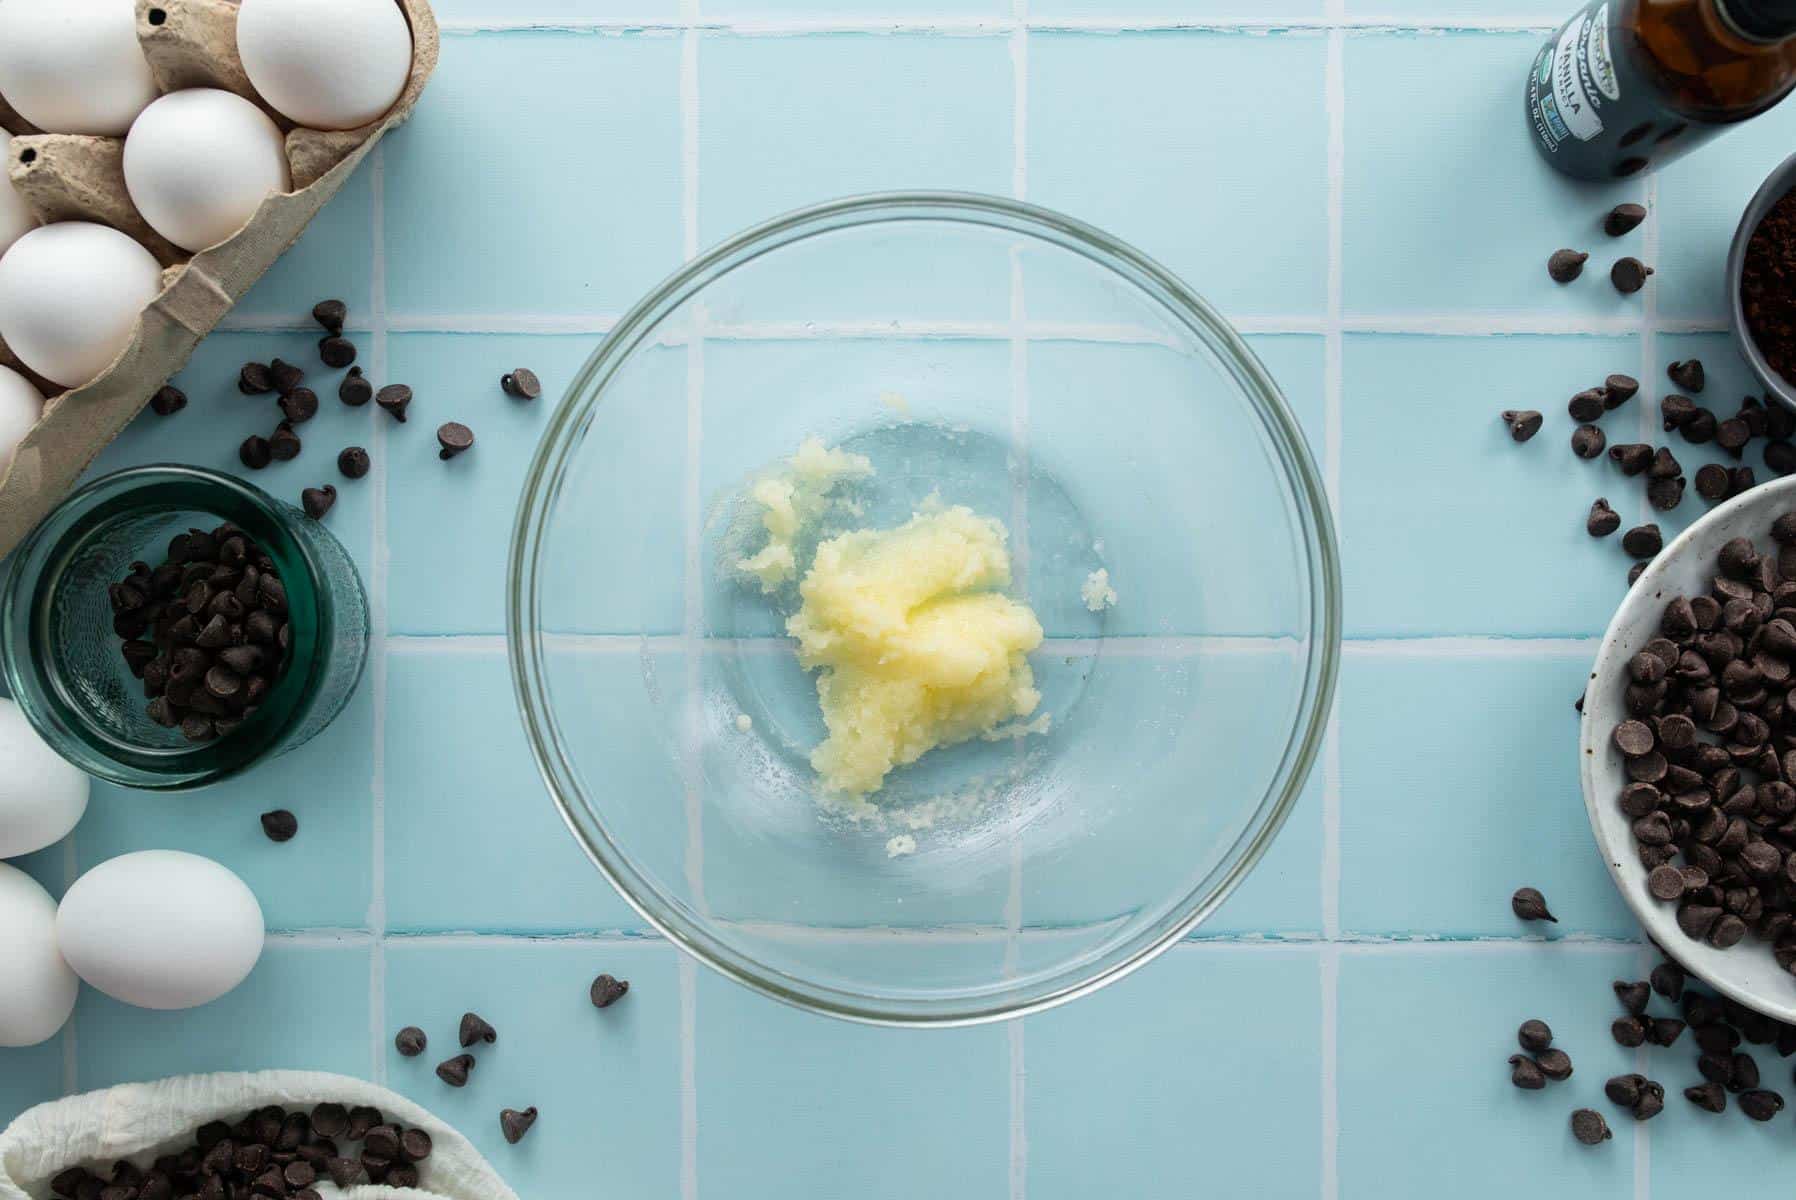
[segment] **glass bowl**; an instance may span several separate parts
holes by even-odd
[[[823,1014],[885,1024],[958,1025],[1035,1011],[1089,991],[1138,967],[1212,914],[1266,851],[1296,799],[1320,746],[1339,662],[1340,570],[1325,492],[1295,416],[1261,362],[1208,304],[1152,260],[1099,231],[1050,211],[982,195],[892,194],[830,202],[747,231],[689,264],[627,314],[587,363],[550,421],[523,490],[509,565],[510,664],[528,738],[563,819],[603,873],[648,921],[704,963],[771,996]],[[808,755],[825,736],[814,685],[783,633],[793,595],[765,596],[735,568],[759,533],[745,490],[813,436],[868,456],[877,473],[840,506],[844,526],[890,526],[938,499],[1007,524],[1018,596],[1033,606],[1047,638],[1030,658],[1048,731],[932,751],[861,803],[821,794]],[[1093,613],[1081,591],[1095,570],[1106,569],[1118,603]]]

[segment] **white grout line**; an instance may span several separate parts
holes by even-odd
[[[1451,636],[1408,639],[1344,641],[1344,653],[1357,657],[1400,658],[1473,658],[1500,657],[1587,658],[1593,655],[1601,643],[1601,637],[1517,638],[1474,636]]]
[[[1600,636],[1512,637],[1497,635],[1429,635],[1399,638],[1348,638],[1343,641],[1343,653],[1365,658],[1578,658],[1594,653],[1601,641]],[[1116,635],[1100,639],[1049,636],[1038,653],[1140,659],[1228,654],[1250,655],[1301,650],[1301,642],[1294,638],[1253,635],[1194,635],[1140,636]],[[692,637],[684,633],[657,635],[617,634],[546,634],[543,642],[552,649],[591,654],[632,654],[681,650],[696,643],[704,653],[759,654],[790,652],[793,642],[783,637],[714,638]],[[383,640],[387,653],[410,656],[501,655],[507,652],[507,638],[498,634],[387,634]]]
[[[1324,100],[1328,123],[1326,160],[1328,261],[1325,305],[1323,474],[1327,499],[1339,528],[1341,504],[1344,403],[1344,298],[1345,107],[1344,40],[1339,30],[1328,33],[1324,77]],[[1323,1200],[1338,1199],[1338,955],[1332,942],[1340,937],[1340,726],[1338,703],[1328,715],[1323,748],[1323,838],[1320,891],[1324,936],[1330,940],[1321,951],[1318,962],[1321,1021],[1319,1038],[1320,1076],[1320,1194]],[[1327,0],[1325,11],[1328,20],[1337,21],[1344,15],[1344,0]]]
[[[680,1157],[680,1189],[682,1200],[698,1200],[698,1114],[696,1025],[697,1015],[697,966],[690,954],[678,953],[680,1019],[680,1079],[679,1083],[681,1118]]]
[[[706,913],[702,824],[703,662],[693,645],[703,631],[702,514],[701,497],[705,310],[697,304],[686,356],[686,432],[682,490],[684,514],[682,641],[685,647],[681,775],[686,833],[683,854],[686,879],[696,911]],[[689,263],[699,252],[700,143],[699,36],[693,27],[699,21],[701,0],[680,0],[680,17],[688,27],[682,38],[679,74],[681,125],[681,208],[683,257]],[[697,966],[689,954],[679,955],[680,1048],[680,1188],[682,1200],[697,1200],[699,1191],[697,1057]]]
[[[387,575],[389,567],[387,516],[388,469],[386,423],[375,418],[372,405],[367,410],[371,424],[372,558],[368,594],[370,609],[370,691],[372,708],[371,842],[370,900],[367,919],[374,940],[370,951],[370,1004],[371,1078],[380,1085],[386,1082],[387,1058],[385,1054],[386,962],[384,940],[387,918],[385,854],[386,828],[386,776],[385,735],[388,692],[387,643]],[[384,226],[386,179],[383,146],[376,146],[369,159],[373,218],[371,249],[371,339],[368,370],[377,388],[388,373],[387,266]]]
[[[1026,595],[1030,567],[1028,502],[1031,465],[1029,358],[1024,262],[1020,243],[1010,248],[1010,397],[1012,542],[1018,585]],[[1009,1200],[1026,1200],[1028,1186],[1026,1068],[1026,1024],[1014,1018],[1007,1029],[1008,1077],[1007,1179]],[[1029,33],[1027,0],[1012,0],[1012,15],[1016,24],[1009,43],[1013,77],[1012,145],[1013,149],[1012,198],[1026,202],[1028,194]],[[1020,968],[1024,870],[1021,837],[1013,833],[1008,851],[1008,888],[1004,913],[1007,935],[1002,970],[1006,979],[1016,979]],[[1020,765],[1026,754],[1021,741],[1014,748]]]
[[[678,20],[508,17],[440,18],[439,31],[448,36],[533,32],[606,35],[667,36],[693,31],[744,37],[786,37],[849,34],[1003,37],[1022,27],[1032,33],[1091,34],[1176,33],[1310,36],[1332,30],[1361,35],[1396,33],[1460,34],[1471,35],[1552,32],[1556,24],[1527,18],[1455,18],[1431,21],[1405,15],[1248,18],[1209,20],[1184,20],[1148,14],[1040,19],[924,17],[899,14],[873,15],[851,20],[826,18],[704,19],[682,15]]]
[[[387,318],[386,327],[390,332],[401,333],[483,334],[598,335],[609,334],[620,318],[615,314],[396,314]]]

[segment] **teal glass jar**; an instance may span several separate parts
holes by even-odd
[[[15,551],[0,600],[0,654],[8,688],[34,727],[59,754],[93,777],[134,788],[179,791],[219,782],[310,741],[340,713],[359,683],[367,658],[370,619],[365,591],[348,553],[323,524],[240,479],[195,467],[158,465],[122,471],[99,479],[63,501]],[[192,528],[209,529],[227,521],[237,526],[268,554],[285,589],[288,629],[284,665],[252,713],[228,734],[196,743],[150,719],[144,684],[125,663],[107,588],[130,574],[134,561],[157,565],[167,559],[170,540]]]

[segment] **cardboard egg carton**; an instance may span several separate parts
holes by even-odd
[[[398,102],[377,122],[349,131],[321,131],[298,127],[266,106],[249,83],[236,50],[237,0],[136,0],[137,33],[160,92],[207,86],[232,91],[260,105],[283,129],[294,191],[267,197],[247,226],[224,242],[192,255],[153,232],[130,202],[123,175],[123,138],[39,133],[0,99],[0,125],[13,135],[7,171],[13,185],[42,223],[79,219],[113,226],[137,239],[164,265],[163,290],[143,312],[132,340],[105,372],[82,388],[63,390],[24,368],[0,340],[0,361],[27,375],[48,397],[41,420],[22,441],[0,482],[0,556],[6,555],[67,492],[99,452],[124,429],[157,389],[182,368],[198,343],[298,237],[387,131],[408,118],[439,58],[439,32],[427,0],[395,0],[410,22],[413,44],[412,72]]]

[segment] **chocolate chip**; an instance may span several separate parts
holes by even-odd
[[[369,1130],[383,1123],[382,1115],[379,1110],[370,1106],[356,1106],[349,1112],[349,1125],[346,1135],[348,1141],[361,1141]]]
[[[353,342],[340,335],[329,335],[319,340],[318,351],[321,361],[330,369],[339,369],[347,367],[354,363],[357,357],[357,349]]]
[[[337,495],[335,486],[327,483],[320,487],[303,489],[301,495],[303,511],[314,520],[322,519],[334,505]]]
[[[1535,1061],[1525,1055],[1511,1055],[1508,1061],[1511,1068],[1511,1082],[1516,1088],[1524,1090],[1540,1090],[1546,1086],[1546,1078]]]
[[[429,1157],[433,1148],[433,1141],[428,1132],[422,1129],[413,1128],[404,1130],[400,1133],[399,1146],[401,1157],[408,1163],[420,1162]]]
[[[362,1177],[363,1169],[359,1161],[344,1156],[333,1156],[327,1162],[326,1171],[335,1186],[344,1190],[350,1188]]]
[[[1611,1033],[1615,1042],[1624,1047],[1633,1048],[1646,1044],[1647,1032],[1645,1022],[1639,1017],[1630,1015],[1618,1018],[1612,1022]]]
[[[1658,554],[1663,549],[1663,537],[1659,526],[1655,524],[1646,524],[1629,530],[1623,535],[1622,546],[1625,552],[1638,559],[1648,559]]]
[[[1537,1053],[1547,1049],[1552,1045],[1553,1036],[1550,1028],[1543,1020],[1531,1019],[1524,1022],[1518,1029],[1518,1041],[1522,1048],[1531,1053]]]
[[[1580,392],[1573,396],[1568,404],[1568,412],[1572,419],[1580,423],[1588,423],[1596,421],[1607,411],[1605,403],[1605,393],[1602,389],[1592,388]]]
[[[1667,368],[1668,376],[1674,384],[1686,391],[1698,393],[1703,392],[1706,381],[1704,367],[1699,359],[1672,361]]]
[[[407,1026],[399,1031],[395,1038],[395,1045],[399,1055],[410,1058],[418,1056],[427,1048],[428,1040],[424,1032],[416,1026]]]
[[[279,401],[279,406],[287,421],[296,425],[310,420],[318,412],[318,396],[310,389],[302,386],[294,388]]]
[[[1634,377],[1625,374],[1617,373],[1607,376],[1603,387],[1606,409],[1613,410],[1620,407],[1638,393],[1640,385]]]
[[[1688,1100],[1699,1108],[1712,1113],[1719,1113],[1724,1111],[1727,1105],[1726,1092],[1722,1085],[1714,1082],[1707,1082],[1703,1084],[1687,1087],[1683,1094]]]
[[[1653,478],[1649,480],[1646,490],[1649,502],[1657,511],[1671,511],[1681,503],[1686,485],[1685,480],[1681,477],[1675,478]]]
[[[375,400],[378,406],[389,413],[397,421],[404,423],[407,419],[407,410],[413,398],[412,388],[403,384],[390,384],[383,387],[376,393]]]
[[[1706,444],[1717,439],[1718,423],[1713,413],[1705,409],[1699,409],[1679,427],[1679,432],[1688,444],[1698,445]]]
[[[1677,867],[1667,864],[1662,864],[1650,872],[1648,879],[1648,890],[1654,897],[1663,901],[1677,900],[1683,893],[1684,889],[1682,874]]]
[[[361,407],[366,405],[373,396],[373,388],[358,366],[351,369],[339,385],[338,394],[342,403],[351,407]]]
[[[1741,1111],[1752,1120],[1759,1122],[1769,1122],[1786,1106],[1784,1100],[1778,1093],[1768,1090],[1749,1090],[1738,1095],[1738,1104]]]
[[[1610,446],[1609,457],[1627,477],[1637,476],[1649,468],[1653,460],[1653,447],[1642,443],[1627,443]]]
[[[1571,1113],[1570,1124],[1573,1135],[1579,1143],[1588,1146],[1599,1145],[1612,1137],[1612,1133],[1601,1114],[1591,1109],[1581,1108]]]
[[[302,441],[284,420],[269,438],[267,444],[270,455],[277,461],[290,461],[298,456],[302,448]]]
[[[630,986],[627,980],[620,980],[608,974],[601,974],[595,978],[588,992],[593,1006],[602,1009],[609,1007],[627,994]],[[1523,889],[1517,892],[1513,903],[1517,915],[1525,920],[1545,919],[1551,921],[1557,919],[1546,913],[1545,902],[1534,889]],[[1529,905],[1538,905],[1539,915],[1534,917],[1523,913],[1524,893],[1530,893]]]
[[[1548,259],[1547,268],[1549,276],[1556,283],[1565,284],[1577,279],[1582,273],[1583,267],[1589,256],[1586,252],[1569,249],[1560,249],[1553,252]]]
[[[1686,1027],[1686,1023],[1680,1019],[1668,1017],[1648,1017],[1647,1022],[1647,1035],[1649,1043],[1662,1047],[1670,1047],[1679,1039]]]
[[[263,395],[274,391],[274,385],[269,365],[257,362],[247,362],[240,369],[237,386],[240,392],[246,395]]]
[[[272,460],[271,446],[268,440],[259,435],[251,435],[242,442],[239,448],[239,458],[242,465],[251,470],[260,470],[268,466]]]
[[[1651,727],[1639,720],[1627,720],[1617,726],[1612,736],[1616,746],[1625,755],[1631,758],[1637,758],[1651,753],[1656,743],[1656,739]]]
[[[509,1144],[518,1144],[529,1131],[538,1118],[538,1109],[533,1106],[524,1110],[502,1109],[500,1116],[500,1123],[503,1136]],[[1518,1081],[1516,1086],[1527,1086]]]
[[[328,299],[318,302],[312,309],[313,319],[330,335],[340,335],[343,331],[348,315],[347,306],[342,300]]]
[[[303,382],[304,374],[302,369],[277,357],[270,362],[269,367],[271,381],[276,392],[282,397],[286,397]]]
[[[542,389],[539,378],[531,369],[519,367],[501,377],[501,388],[506,394],[515,398],[532,401],[540,397]]]
[[[1647,470],[1647,474],[1650,479],[1670,479],[1682,476],[1683,472],[1680,464],[1668,447],[1659,447],[1655,452],[1653,459]]]
[[[1729,470],[1723,466],[1711,463],[1700,467],[1694,477],[1695,488],[1699,496],[1711,503],[1717,503],[1728,498],[1733,492],[1733,482]]]
[[[1536,1056],[1536,1061],[1543,1075],[1551,1081],[1560,1082],[1570,1077],[1573,1072],[1571,1059],[1564,1051],[1556,1048],[1544,1051]]]
[[[371,460],[367,451],[359,446],[350,446],[341,451],[337,460],[340,473],[348,479],[361,479],[367,475],[371,466]]]
[[[1728,949],[1738,944],[1745,936],[1747,929],[1745,922],[1738,916],[1731,912],[1721,916],[1710,929],[1708,937],[1710,944],[1719,949]]]
[[[311,1112],[310,1121],[312,1132],[319,1138],[332,1139],[342,1136],[348,1129],[348,1111],[342,1104],[331,1102],[323,1102],[315,1106]]]
[[[269,840],[278,843],[290,841],[298,832],[298,821],[293,813],[284,809],[278,809],[262,814],[260,820],[263,831]]]
[[[462,1054],[444,1061],[436,1067],[435,1072],[440,1079],[451,1087],[461,1088],[467,1085],[469,1074],[477,1062],[472,1055]]]
[[[1716,906],[1691,902],[1681,906],[1677,914],[1677,920],[1681,930],[1690,938],[1697,940],[1704,939],[1721,916],[1721,909]]]
[[[1611,237],[1622,236],[1639,226],[1644,220],[1647,214],[1644,207],[1635,203],[1623,203],[1613,208],[1605,217],[1603,227],[1606,234]]]
[[[213,740],[218,736],[211,717],[198,713],[192,713],[182,719],[179,727],[181,735],[190,742],[204,742]]]
[[[440,426],[437,432],[437,438],[440,447],[439,457],[445,461],[455,457],[472,447],[475,440],[473,432],[464,424],[451,421]]]
[[[386,1173],[382,1182],[390,1188],[399,1189],[415,1188],[419,1183],[420,1175],[416,1168],[408,1164],[399,1164],[391,1167]]]
[[[485,1020],[473,1012],[467,1012],[462,1016],[459,1027],[459,1043],[464,1048],[472,1046],[478,1042],[495,1043],[497,1035],[496,1030]]]
[[[1606,446],[1606,437],[1600,428],[1594,425],[1585,424],[1578,427],[1571,436],[1571,446],[1577,457],[1588,460],[1600,457]]]
[[[1525,443],[1536,435],[1542,427],[1544,418],[1540,412],[1532,410],[1506,410],[1499,415],[1508,428],[1512,439],[1518,443]]]
[[[1716,444],[1736,459],[1742,456],[1744,447],[1751,439],[1750,430],[1745,422],[1737,418],[1729,418],[1718,425],[1715,436]]]
[[[1605,498],[1599,498],[1593,502],[1587,516],[1586,533],[1593,538],[1602,538],[1614,533],[1620,527],[1621,518],[1609,505]]]
[[[1646,279],[1655,272],[1635,257],[1630,256],[1619,259],[1613,266],[1610,273],[1611,282],[1618,292],[1625,295],[1638,292],[1644,286]]]
[[[400,1158],[399,1131],[394,1125],[382,1123],[369,1130],[363,1140],[365,1153],[377,1156],[383,1159],[394,1160]]]
[[[1636,1121],[1647,1121],[1658,1115],[1664,1109],[1664,1090],[1662,1085],[1647,1078],[1639,1084],[1639,1096],[1632,1108],[1632,1115]]]
[[[1622,1107],[1631,1109],[1640,1099],[1643,1085],[1648,1082],[1644,1076],[1637,1074],[1628,1074],[1610,1078],[1604,1086],[1605,1095],[1614,1103]]]
[[[164,385],[149,399],[149,406],[154,413],[161,416],[170,416],[187,407],[188,399],[184,392],[171,385]]]

